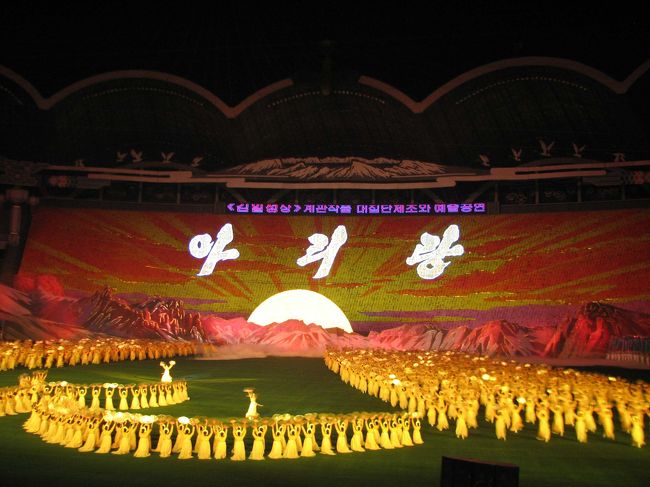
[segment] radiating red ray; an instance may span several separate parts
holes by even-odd
[[[299,287],[313,290],[326,289],[340,293],[338,301],[357,307],[369,296],[384,292],[387,303],[408,307],[408,299],[392,303],[388,295],[441,297],[462,299],[483,293],[490,294],[489,300],[574,302],[599,299],[606,300],[648,299],[647,275],[650,270],[650,215],[642,210],[485,216],[385,217],[328,217],[246,216],[108,211],[104,210],[40,208],[35,214],[23,260],[23,271],[33,274],[53,274],[59,277],[66,289],[93,292],[103,283],[118,287],[127,282],[129,291],[165,295],[165,285],[192,285],[209,295],[255,302],[269,297],[256,295],[260,283],[271,283],[279,291]],[[423,281],[417,275],[416,268],[406,265],[405,260],[413,251],[424,231],[440,236],[452,222],[460,226],[465,255],[449,259],[450,265],[442,277],[432,281]],[[202,262],[188,254],[187,244],[194,235],[205,232],[213,236],[228,221],[234,226],[234,241],[227,247],[239,249],[241,256],[235,261],[219,262],[212,277],[196,278]],[[337,256],[329,276],[319,282],[311,278],[318,268],[319,262],[300,268],[295,262],[307,249],[309,235],[318,232],[329,236],[339,223],[347,226],[348,239]],[[399,291],[385,291],[388,285]]]

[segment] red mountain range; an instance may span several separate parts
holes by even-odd
[[[40,289],[33,289],[28,293],[0,285],[0,320],[4,320],[4,339],[35,339],[78,338],[94,334],[101,334],[135,338],[189,339],[211,342],[221,346],[257,348],[266,355],[318,356],[328,347],[377,348],[399,350],[450,350],[494,356],[526,356],[604,358],[611,337],[635,335],[650,336],[650,315],[600,303],[585,303],[575,315],[567,316],[558,326],[528,327],[503,320],[493,320],[472,329],[463,325],[449,329],[426,324],[404,325],[363,336],[356,333],[347,333],[337,328],[325,329],[317,325],[294,320],[262,326],[251,323],[242,318],[226,319],[213,315],[202,316],[185,310],[182,301],[156,298],[137,304],[131,304],[112,295],[108,288],[77,300],[49,294]]]
[[[611,337],[620,336],[650,336],[650,315],[631,311],[605,304],[590,302],[582,305],[577,315],[573,317],[566,317],[557,327],[544,348],[542,356],[573,357],[604,357]]]

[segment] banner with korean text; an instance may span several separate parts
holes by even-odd
[[[407,324],[432,323],[442,326],[477,325],[496,318],[533,326],[558,322],[570,308],[589,302],[602,302],[645,313],[650,312],[647,277],[650,273],[650,214],[644,210],[506,215],[435,213],[424,215],[369,214],[361,217],[345,214],[281,214],[242,214],[204,214],[41,208],[35,211],[19,277],[28,280],[47,275],[70,299],[89,295],[106,286],[120,298],[132,303],[155,297],[179,299],[187,309],[230,317],[248,317],[258,304],[277,293],[297,288],[318,292],[339,305],[356,331],[365,331]]]

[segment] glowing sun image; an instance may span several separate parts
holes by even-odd
[[[247,321],[259,325],[264,326],[293,319],[302,321],[306,324],[316,324],[324,328],[340,328],[347,332],[353,333],[351,325],[343,312],[336,304],[326,297],[318,293],[307,290],[297,289],[281,292],[270,297],[261,303],[251,314]]]

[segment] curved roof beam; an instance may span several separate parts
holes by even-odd
[[[219,110],[228,118],[235,118],[246,109],[263,98],[276,91],[293,85],[293,81],[287,78],[268,85],[250,95],[237,105],[231,107],[210,91],[191,81],[175,75],[155,71],[139,70],[131,70],[113,71],[97,75],[72,83],[48,98],[44,98],[38,90],[27,80],[12,70],[0,65],[0,74],[12,80],[31,96],[35,103],[40,109],[48,110],[69,96],[84,89],[103,82],[121,79],[149,79],[167,82],[184,88],[196,94],[207,101]]]
[[[618,94],[626,93],[631,85],[650,69],[650,60],[643,63],[623,81],[618,81],[598,70],[578,62],[560,58],[542,57],[523,57],[503,60],[481,66],[464,73],[441,86],[419,103],[403,92],[385,82],[366,76],[360,76],[358,82],[383,92],[399,101],[415,113],[421,113],[436,101],[462,84],[486,74],[511,67],[538,66],[554,67],[574,71],[593,79]],[[233,107],[228,105],[210,91],[191,81],[175,75],[155,71],[139,70],[131,70],[113,71],[89,77],[71,84],[48,98],[44,98],[30,82],[9,68],[0,65],[0,74],[12,80],[31,96],[37,106],[44,110],[48,110],[67,97],[85,88],[107,81],[119,79],[149,79],[163,81],[180,86],[196,94],[210,103],[223,113],[228,118],[235,118],[253,104],[274,92],[293,85],[293,81],[287,78],[271,84],[255,92]]]
[[[372,87],[389,95],[403,104],[415,113],[421,113],[435,102],[461,85],[467,82],[489,73],[513,67],[535,66],[554,67],[576,72],[593,79],[618,94],[626,93],[632,84],[650,69],[650,60],[646,61],[636,69],[623,81],[618,81],[610,77],[601,71],[581,63],[567,59],[547,57],[524,57],[502,60],[484,65],[466,72],[446,83],[437,89],[420,102],[414,100],[398,89],[382,81],[362,75],[358,80],[359,83]]]

